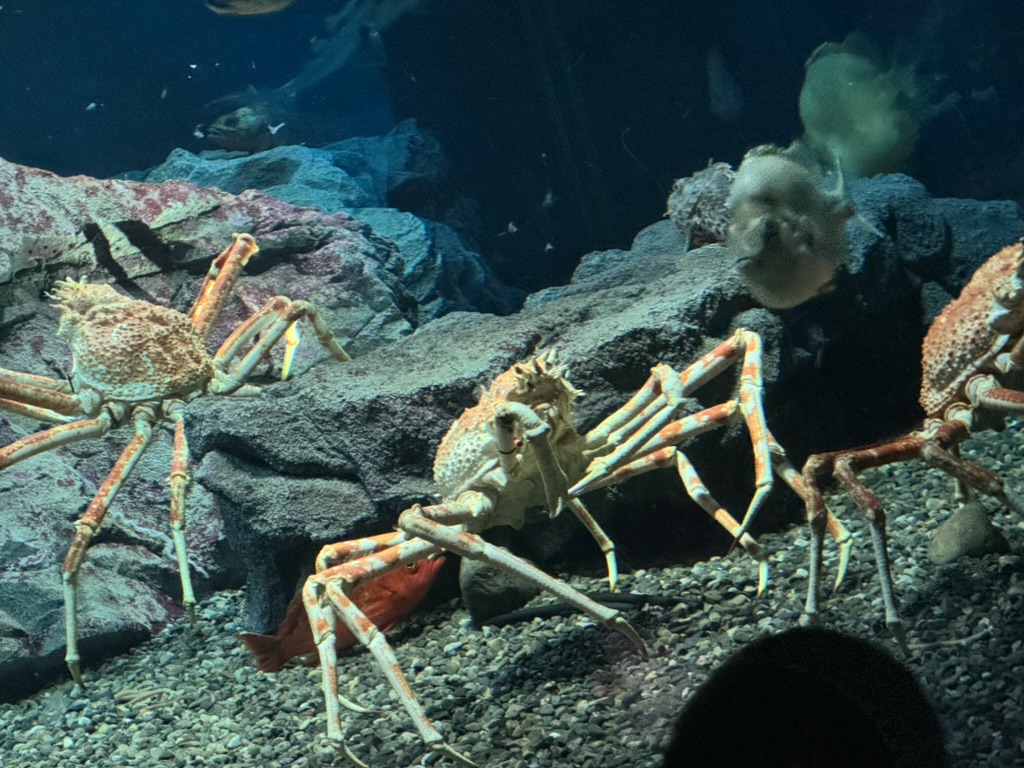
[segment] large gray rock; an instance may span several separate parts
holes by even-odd
[[[414,215],[409,208],[437,209],[437,186],[443,176],[444,160],[439,143],[410,119],[399,124],[387,136],[354,138],[322,147],[282,146],[253,154],[208,150],[197,155],[182,149],[175,149],[162,164],[149,170],[144,177],[149,182],[181,181],[238,194],[254,188],[295,206],[311,206],[328,213],[348,212],[372,226],[376,233],[390,239],[395,244],[395,258],[387,265],[397,273],[418,304],[421,323],[455,310],[509,313],[520,305],[523,295],[500,284],[484,260],[466,246],[459,234],[447,223]]]

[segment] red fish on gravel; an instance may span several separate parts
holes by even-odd
[[[398,620],[412,611],[423,599],[435,580],[444,560],[443,556],[428,560],[421,560],[404,567],[395,569],[357,587],[351,596],[354,602],[383,633],[389,631]],[[275,635],[242,632],[239,637],[252,654],[257,668],[264,672],[277,672],[289,659],[302,655],[315,654],[316,649],[309,621],[300,594],[289,605],[284,620]],[[357,645],[357,640],[339,619],[336,626],[336,650],[341,652]]]

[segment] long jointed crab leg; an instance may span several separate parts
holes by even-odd
[[[62,567],[64,586],[67,651],[66,662],[76,683],[83,685],[79,667],[80,658],[77,643],[77,584],[79,571],[85,560],[88,544],[98,531],[111,503],[118,492],[125,478],[132,470],[151,440],[153,427],[158,420],[154,411],[149,406],[138,406],[132,413],[135,435],[125,448],[84,513],[75,524],[76,533]]]
[[[831,474],[847,491],[866,516],[870,526],[887,625],[898,639],[903,639],[902,625],[896,604],[885,534],[885,513],[880,500],[870,492],[856,474],[861,471],[911,459],[919,455],[924,438],[918,435],[908,437],[877,447],[868,447],[854,451],[820,454],[810,457],[803,469],[807,515],[812,532],[811,555],[807,595],[803,623],[814,623],[818,620],[822,555],[826,524],[827,510],[819,484],[819,479]]]
[[[853,541],[851,534],[838,518],[831,514],[821,500],[820,505],[824,510],[826,520],[825,527],[828,533],[839,545],[839,554],[836,578],[833,587],[834,591],[840,588],[847,572]],[[808,486],[802,474],[789,462],[781,448],[773,444],[772,460],[775,471],[807,505]],[[817,585],[821,570],[821,562],[822,548],[812,546],[811,561],[812,568],[810,578],[814,583],[815,595],[818,589]]]
[[[471,523],[475,516],[474,503],[464,506],[457,501],[450,505],[414,506],[401,515],[399,525],[401,529],[460,556],[481,561],[512,575],[523,579],[623,635],[646,656],[646,647],[638,634],[619,612],[592,600],[563,582],[550,576],[528,562],[464,529],[463,524]]]
[[[214,363],[223,370],[241,355],[241,359],[226,373],[226,384],[223,390],[217,387],[216,380],[210,390],[221,395],[236,391],[271,349],[282,337],[286,337],[287,345],[282,368],[282,379],[287,378],[299,339],[294,326],[303,317],[310,322],[321,344],[338,360],[344,362],[351,359],[335,339],[313,305],[305,301],[294,301],[282,296],[272,298],[256,313],[240,325],[225,341],[214,356]],[[242,350],[256,337],[262,333],[261,338],[242,356]]]
[[[374,578],[401,563],[415,561],[444,549],[472,559],[477,559],[522,578],[624,635],[645,654],[646,650],[641,638],[618,612],[596,602],[525,561],[465,530],[461,524],[470,522],[492,503],[480,492],[468,492],[450,505],[415,506],[401,515],[399,525],[406,533],[417,537],[375,555],[364,556],[318,573],[307,580],[303,595],[322,664],[329,737],[341,740],[342,736],[338,698],[333,623],[336,614],[375,658],[429,750],[446,755],[461,764],[473,768],[476,764],[446,743],[426,715],[414,694],[385,638],[345,594],[346,589],[364,580]],[[346,748],[346,756],[357,765],[365,765]]]
[[[952,452],[971,432],[971,414],[969,410],[950,409],[945,421],[940,419],[929,420],[921,431],[883,444],[857,449],[821,454],[810,457],[803,471],[807,492],[805,499],[813,537],[810,575],[804,622],[816,621],[818,613],[821,553],[825,527],[824,517],[827,512],[818,483],[821,478],[831,473],[863,512],[869,522],[887,625],[902,644],[904,635],[892,581],[886,534],[886,517],[882,502],[865,485],[857,475],[864,470],[919,458],[955,478],[960,484],[996,498],[1017,512],[1024,512],[1020,500],[1006,488],[998,475],[984,468],[961,459]]]
[[[167,479],[170,495],[170,519],[172,535],[182,587],[182,603],[193,621],[195,620],[195,599],[188,562],[185,537],[186,515],[185,495],[190,479],[188,474],[189,450],[184,428],[184,414],[185,404],[180,401],[174,401],[165,407],[165,413],[174,424],[174,438],[170,473]]]
[[[364,556],[373,554],[402,543],[408,540],[409,536],[401,531],[392,531],[387,533],[351,540],[328,544],[321,548],[315,563],[315,572],[319,573],[340,564],[351,561]]]
[[[679,373],[666,365],[655,366],[649,379],[627,404],[586,435],[587,450],[597,454],[609,446],[615,447],[612,452],[594,460],[588,468],[588,474],[569,491],[575,495],[589,491],[601,477],[632,461],[648,442],[675,417],[685,398],[697,389],[732,366],[742,357],[739,393],[735,401],[750,434],[755,466],[755,491],[737,533],[742,538],[771,491],[773,483],[770,446],[774,441],[767,427],[762,405],[763,387],[761,340],[756,333],[739,328],[732,336]]]
[[[206,277],[189,314],[192,324],[203,339],[207,339],[213,324],[226,303],[229,295],[247,262],[259,249],[252,235],[235,233],[233,237],[233,242],[218,255],[211,264]]]
[[[599,449],[608,445],[619,445],[622,433],[631,434],[633,430],[628,428],[628,423],[650,406],[660,409],[668,405],[678,407],[680,399],[688,396],[701,386],[730,368],[743,355],[755,355],[759,367],[761,356],[761,341],[756,333],[739,328],[733,335],[686,368],[683,372],[675,374],[669,366],[654,366],[652,374],[642,388],[623,406],[586,435],[587,449]],[[668,377],[668,373],[673,373],[678,381],[672,383]]]
[[[610,485],[652,470],[674,466],[689,496],[739,542],[749,554],[757,560],[759,569],[758,594],[764,592],[768,579],[768,565],[766,557],[754,538],[743,532],[734,517],[715,500],[690,461],[676,445],[713,429],[724,426],[732,421],[739,406],[733,401],[728,401],[670,423],[641,446],[633,449],[613,464],[614,469],[606,469],[584,488],[590,490]],[[582,482],[570,489],[570,494],[582,493]]]
[[[335,621],[338,616],[357,640],[370,651],[398,696],[428,748],[445,753],[469,766],[474,764],[444,744],[443,738],[430,722],[401,671],[397,658],[385,637],[345,593],[360,583],[374,578],[407,562],[413,562],[436,553],[440,550],[428,541],[413,538],[377,553],[367,554],[320,571],[307,579],[302,595],[320,660],[324,695],[328,737],[342,743],[345,758],[362,768],[368,767],[345,745],[341,723],[341,704],[354,709],[339,692],[337,657],[335,639]],[[375,549],[388,539],[378,536],[330,546],[318,556],[318,564],[339,557],[344,558],[357,549]]]
[[[69,393],[70,388],[67,382],[18,372],[0,368],[0,410],[16,413],[34,418],[50,423],[63,423],[77,417],[94,413],[99,399]]]
[[[4,392],[3,386],[5,382],[9,385],[19,385],[13,388],[9,386],[3,396],[8,397],[21,392],[20,386],[25,385],[42,388],[42,389],[66,393],[70,392],[70,383],[63,379],[55,379],[45,376],[21,372],[8,369],[0,368],[0,395]]]
[[[30,457],[54,448],[101,436],[110,431],[116,424],[120,424],[123,417],[123,408],[108,406],[95,418],[63,424],[38,432],[33,433],[0,449],[0,470]],[[7,410],[5,401],[0,401],[0,408]]]

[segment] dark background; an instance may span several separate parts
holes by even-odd
[[[714,159],[737,163],[747,148],[765,142],[786,144],[802,132],[796,108],[805,59],[821,41],[840,41],[852,30],[866,32],[887,52],[918,64],[923,82],[939,97],[953,91],[963,95],[957,107],[927,123],[910,169],[935,195],[1019,199],[1024,187],[1024,14],[1019,3],[904,0],[883,2],[625,0],[426,0],[377,36],[368,31],[366,49],[347,67],[290,102],[299,131],[291,140],[313,144],[386,130],[387,124],[412,115],[440,137],[450,162],[449,187],[476,202],[476,217],[463,228],[505,281],[529,290],[565,281],[583,253],[628,245],[635,233],[663,215],[670,184]],[[333,0],[300,0],[284,12],[262,17],[217,17],[198,0],[46,0],[5,0],[0,8],[0,157],[66,174],[105,176],[155,166],[174,148],[205,149],[192,132],[232,101],[212,102],[251,88],[271,96],[312,58],[311,41],[325,35],[324,19],[345,5]],[[709,111],[707,55],[716,46],[744,94],[738,118],[724,121]]]

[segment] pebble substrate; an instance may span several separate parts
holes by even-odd
[[[750,640],[797,624],[806,585],[807,533],[801,528],[760,538],[771,555],[771,583],[764,597],[756,597],[756,567],[740,552],[691,567],[637,571],[622,578],[623,590],[681,598],[677,607],[647,607],[628,616],[647,642],[651,655],[644,660],[623,637],[583,617],[573,616],[477,630],[457,600],[410,618],[391,634],[399,659],[427,711],[452,745],[488,768],[657,768],[672,724],[684,700],[719,662]],[[242,631],[243,594],[226,591],[203,602],[196,627],[180,621],[134,652],[86,672],[90,687],[83,692],[64,682],[0,710],[0,763],[4,766],[348,766],[337,747],[325,739],[318,669],[294,665],[272,675],[256,671],[235,635]],[[929,534],[953,509],[950,479],[916,464],[869,472],[866,481],[887,503],[894,572],[913,656],[905,662],[929,694],[945,727],[951,766],[1024,766],[1024,521],[987,499],[985,504],[1011,543],[1011,552],[934,567],[925,559]],[[350,749],[374,768],[452,764],[446,759],[425,756],[419,739],[366,652],[344,659],[342,693],[367,705],[389,709],[385,715],[350,715],[346,724]],[[899,655],[884,626],[870,546],[862,520],[848,499],[839,497],[829,505],[856,534],[847,582],[824,604],[826,626],[877,641]],[[1004,474],[1013,488],[1024,489],[1024,431],[1018,426],[970,439],[963,453]],[[567,577],[579,589],[599,591],[606,585],[598,578]],[[837,550],[827,545],[826,568],[834,575]],[[736,727],[757,713],[736,712]]]

